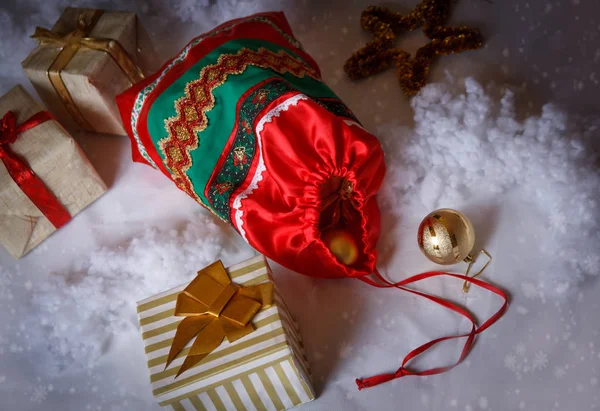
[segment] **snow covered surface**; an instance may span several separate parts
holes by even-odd
[[[599,311],[600,237],[598,204],[600,200],[598,87],[600,64],[600,6],[595,0],[504,1],[460,0],[452,21],[480,27],[487,39],[486,49],[440,59],[433,68],[432,83],[411,101],[402,95],[391,71],[359,83],[351,83],[340,70],[347,55],[370,38],[358,26],[359,14],[368,2],[193,0],[4,1],[0,6],[0,93],[19,82],[29,86],[18,65],[34,45],[28,37],[36,25],[50,27],[66,5],[135,10],[166,59],[193,37],[228,19],[266,10],[284,10],[299,40],[321,65],[325,79],[384,144],[389,169],[380,197],[384,230],[380,244],[380,270],[396,281],[417,272],[436,268],[418,252],[415,232],[422,217],[435,208],[452,206],[471,217],[477,233],[477,247],[484,247],[495,257],[485,276],[510,292],[512,305],[504,318],[482,336],[466,362],[449,373],[427,378],[407,377],[358,393],[353,378],[397,369],[405,353],[431,338],[467,329],[461,319],[403,292],[376,290],[355,281],[315,280],[275,267],[276,281],[299,322],[320,398],[300,409],[387,410],[584,410],[600,408],[600,334]],[[159,410],[151,395],[142,342],[137,329],[135,301],[189,280],[196,270],[218,258],[231,265],[255,253],[232,229],[215,220],[159,173],[146,166],[132,163],[127,138],[81,134],[78,139],[111,191],[18,263],[0,249],[0,410]],[[484,319],[495,311],[500,301],[475,288],[463,296],[460,282],[433,279],[421,288],[460,302]],[[451,343],[414,365],[441,365],[458,355],[460,344]],[[424,40],[421,34],[410,34],[399,45],[413,51]],[[417,2],[404,0],[392,7],[405,12]]]

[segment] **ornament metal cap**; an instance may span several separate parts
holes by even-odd
[[[457,210],[445,208],[436,210],[432,212],[424,218],[419,226],[417,238],[420,250],[430,260],[435,263],[443,265],[449,265],[464,261],[469,264],[466,273],[468,275],[475,261],[475,259],[472,253],[475,240],[475,234],[473,226],[469,218]],[[489,257],[489,261],[472,278],[476,277],[482,273],[491,261],[491,256],[486,250],[479,251]],[[469,285],[465,280],[463,287],[465,294],[469,289]]]

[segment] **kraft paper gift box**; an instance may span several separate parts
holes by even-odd
[[[122,135],[126,134],[122,124],[115,100],[116,96],[154,70],[158,68],[156,54],[147,34],[134,13],[128,12],[73,8],[67,8],[50,31],[39,27],[32,36],[40,43],[21,64],[23,68],[42,100],[52,113],[68,128],[77,127],[90,131]]]
[[[220,410],[224,409],[251,410],[284,410],[313,400],[315,396],[309,377],[310,372],[297,325],[279,294],[274,289],[272,305],[260,309],[251,320],[254,330],[231,344],[226,337],[219,346],[198,363],[177,376],[178,372],[195,340],[191,340],[165,370],[165,366],[178,327],[183,317],[174,316],[178,296],[188,287],[189,283],[138,302],[138,315],[147,356],[153,393],[162,407],[174,410]],[[263,255],[230,267],[226,270],[232,282],[243,287],[272,283],[271,271]]]
[[[50,118],[49,114],[20,86],[16,86],[0,98],[0,117],[2,117],[2,127],[0,131],[0,244],[15,258],[21,257],[30,251],[56,230],[56,218],[62,224],[94,201],[106,191],[106,186],[77,144],[58,122]],[[38,125],[18,133],[13,133],[15,141],[10,143],[9,117],[13,114],[14,126],[26,124],[32,119],[45,115],[46,119]],[[36,175],[21,183],[23,187],[16,182],[25,174],[24,169],[30,169]],[[52,200],[42,197],[41,210],[32,199],[39,196],[41,190]],[[50,213],[53,224],[44,212]],[[60,215],[53,219],[52,214]],[[64,209],[56,211],[56,207]]]

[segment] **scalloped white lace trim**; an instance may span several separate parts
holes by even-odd
[[[264,162],[262,151],[262,141],[261,134],[267,122],[271,122],[273,118],[278,117],[283,111],[287,111],[290,107],[295,105],[301,100],[308,100],[309,98],[303,94],[297,94],[284,101],[269,111],[258,123],[255,130],[258,146],[257,155],[258,153],[258,162],[256,170],[251,182],[247,188],[236,197],[233,203],[233,207],[235,211],[235,219],[238,230],[246,242],[248,242],[245,231],[243,228],[243,219],[242,201],[251,195],[254,190],[258,187],[258,183],[263,179],[262,175],[266,168]]]

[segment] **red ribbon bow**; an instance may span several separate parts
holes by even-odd
[[[35,174],[26,162],[13,152],[9,145],[15,142],[19,134],[43,123],[46,121],[53,119],[50,113],[46,111],[39,112],[31,117],[20,125],[17,125],[16,116],[12,111],[8,111],[0,121],[0,157],[8,172],[11,177],[24,193],[57,229],[61,227],[71,219],[71,216],[64,206],[59,202],[53,194]]]

